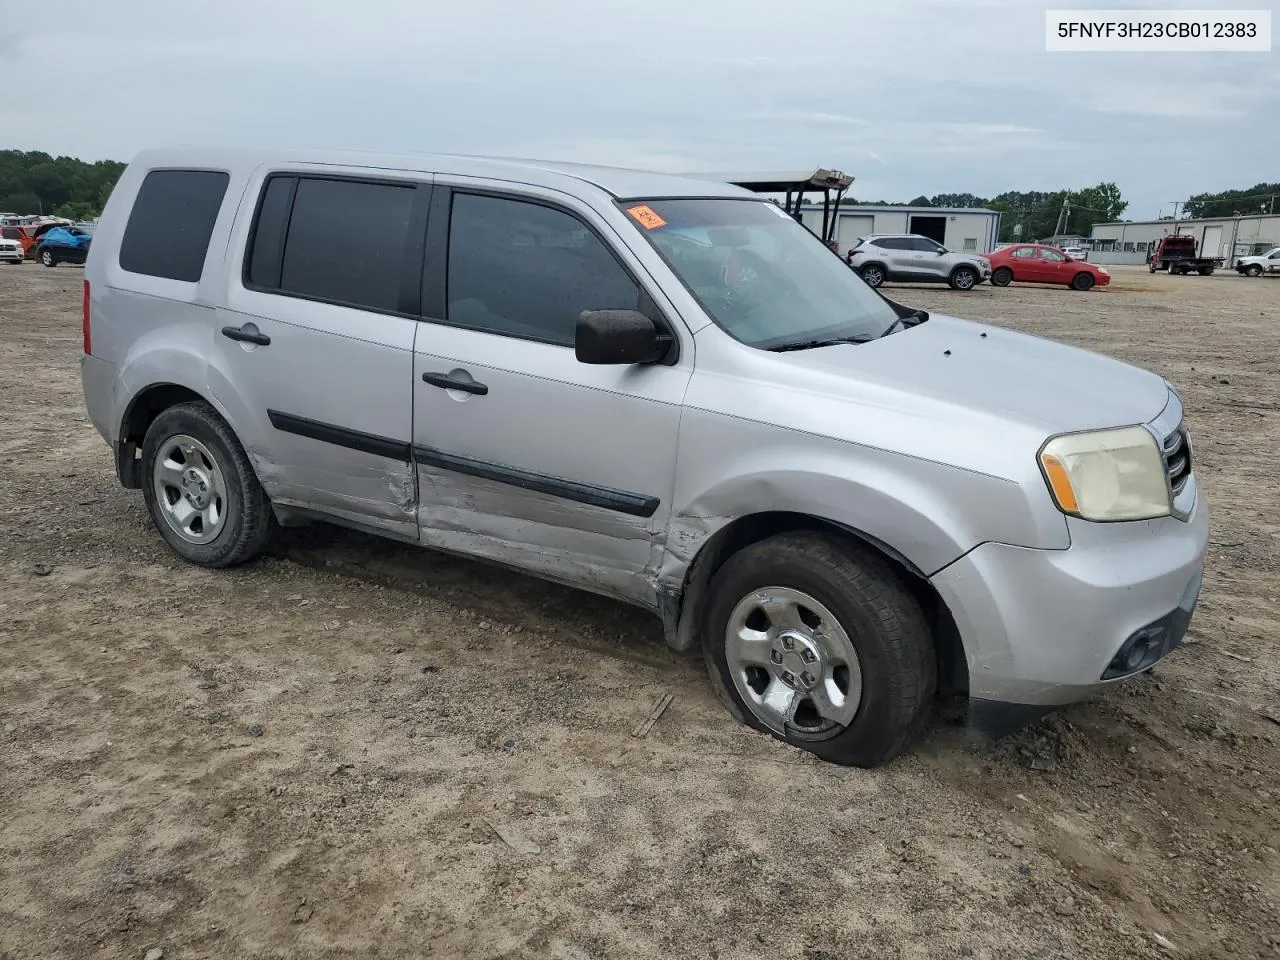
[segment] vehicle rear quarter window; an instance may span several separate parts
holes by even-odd
[[[447,289],[447,322],[486,332],[563,345],[573,345],[579,313],[590,309],[640,309],[640,289],[597,235],[571,214],[535,203],[489,196],[454,194],[451,210]]]
[[[215,222],[229,183],[229,176],[226,172],[187,170],[156,170],[147,174],[139,190],[122,238],[119,255],[120,267],[129,272],[187,282],[199,282]]]
[[[398,312],[416,189],[411,185],[361,182],[335,179],[315,179],[299,178],[284,243],[278,289],[283,293],[379,311]],[[269,188],[263,204],[273,200]],[[251,260],[250,271],[260,266]]]

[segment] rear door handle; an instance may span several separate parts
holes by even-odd
[[[270,337],[259,332],[246,330],[240,327],[224,326],[221,330],[222,335],[232,340],[251,343],[262,346],[270,345],[271,341]]]
[[[428,372],[422,375],[423,381],[431,385],[444,389],[458,390],[480,396],[487,395],[488,391],[487,385],[470,380],[457,379],[447,374]]]

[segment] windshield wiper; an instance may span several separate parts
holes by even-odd
[[[772,352],[786,352],[811,349],[840,344],[860,344],[869,342],[875,338],[863,337],[849,337],[843,338],[812,339],[781,344],[768,348]]]

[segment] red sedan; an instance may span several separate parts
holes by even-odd
[[[1011,281],[1066,285],[1081,291],[1109,284],[1111,277],[1106,269],[1085,261],[1073,259],[1059,248],[1037,244],[1016,244],[1001,248],[988,255],[992,269],[990,281],[994,286],[1007,286]]]

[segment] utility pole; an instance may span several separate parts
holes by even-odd
[[[1054,234],[1055,238],[1061,235],[1062,231],[1064,230],[1069,218],[1069,192],[1064,193],[1063,206],[1060,212],[1058,220],[1055,226]]]
[[[1173,233],[1176,235],[1178,231],[1178,213],[1179,207],[1183,205],[1184,201],[1174,201],[1173,226]]]

